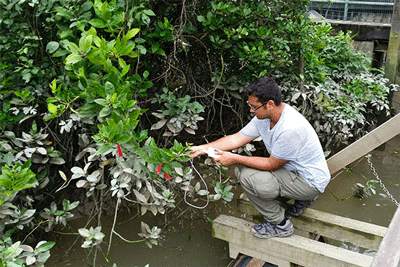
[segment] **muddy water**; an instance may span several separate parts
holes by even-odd
[[[333,194],[327,190],[314,205],[313,208],[335,214],[379,225],[387,227],[389,224],[397,208],[394,203],[390,200],[380,186],[376,184],[376,194],[362,199],[353,197],[344,201],[337,201]],[[371,161],[379,177],[383,183],[396,200],[400,203],[400,137],[397,136],[386,143],[384,149],[379,148],[371,152]],[[361,161],[357,161],[350,165],[351,173],[344,172],[330,182],[329,186],[335,195],[340,198],[346,198],[354,192],[355,184],[360,183],[366,184],[366,180],[376,179],[371,170],[366,159],[364,157]]]
[[[159,266],[227,266],[232,261],[229,257],[228,246],[226,242],[216,239],[212,237],[211,226],[210,222],[206,219],[207,217],[214,218],[220,214],[233,214],[234,206],[234,202],[225,204],[218,202],[218,206],[212,203],[208,206],[207,213],[201,210],[189,211],[184,210],[166,218],[162,216],[154,217],[151,213],[141,217],[136,214],[119,214],[116,231],[126,239],[131,240],[139,240],[140,222],[144,220],[150,227],[160,225],[162,226],[166,220],[168,224],[163,230],[158,245],[150,248],[143,243],[130,244],[123,241],[115,235],[113,237],[112,246],[109,258],[109,263],[106,263],[103,256],[98,254],[97,257],[96,266],[112,266],[114,262],[118,267],[127,266],[144,266],[148,263],[150,267]],[[91,266],[87,263],[93,263],[93,259],[88,261],[87,256],[87,252],[79,247],[84,241],[74,236],[61,236],[56,241],[57,245],[51,251],[52,255],[46,266]],[[108,241],[113,218],[107,218],[102,221],[102,232],[108,234],[103,240]],[[82,218],[70,221],[70,225],[75,232],[86,224],[87,218]],[[106,253],[107,247],[103,246],[103,252]]]
[[[108,265],[99,254],[96,266],[111,266],[115,262],[118,267],[125,266],[144,266],[148,263],[150,267],[159,266],[227,266],[230,262],[227,243],[212,237],[211,224],[205,219],[207,215],[214,219],[219,214],[231,214],[239,217],[234,202],[224,204],[220,202],[213,204],[208,208],[207,214],[200,210],[182,213],[166,219],[169,223],[163,232],[159,245],[150,249],[144,243],[129,244],[114,236]],[[344,172],[335,178],[329,185],[333,194],[326,190],[320,197],[313,207],[315,209],[383,226],[388,226],[397,208],[380,187],[376,185],[376,195],[360,199],[353,197],[346,200],[338,200],[333,196],[343,199],[353,194],[356,182],[366,184],[366,180],[375,179],[365,159],[350,165],[351,173]],[[400,137],[398,136],[386,143],[384,150],[378,149],[373,151],[371,160],[379,176],[391,194],[400,202]],[[52,256],[45,266],[88,266],[87,253],[79,247],[83,241],[72,236],[61,236],[57,242],[57,246],[51,250]],[[119,234],[130,240],[137,240],[141,237],[136,235],[140,230],[140,220],[144,221],[151,226],[156,226],[159,219],[152,216],[139,217],[134,214],[123,214],[118,217],[119,225],[115,228]],[[86,223],[86,218],[71,221],[71,227],[75,232]],[[111,218],[103,221],[103,232],[108,233],[112,222]],[[239,185],[235,195],[239,195],[242,191]],[[104,253],[108,249],[104,247]]]

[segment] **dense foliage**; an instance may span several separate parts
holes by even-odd
[[[26,233],[50,231],[55,227],[65,226],[79,205],[78,199],[70,199],[68,192],[79,189],[96,204],[91,213],[101,216],[106,203],[114,203],[115,219],[120,205],[137,205],[143,213],[150,210],[154,215],[171,211],[186,192],[193,202],[196,198],[228,201],[232,199],[231,184],[213,180],[215,195],[196,183],[186,155],[188,143],[202,143],[239,130],[249,119],[243,88],[256,77],[267,75],[274,77],[280,84],[286,101],[299,109],[314,125],[327,152],[361,135],[376,124],[380,114],[390,115],[390,109],[387,98],[394,86],[388,87],[381,71],[369,69],[369,59],[351,48],[351,36],[341,32],[334,36],[331,26],[325,23],[315,24],[308,17],[305,1],[191,1],[169,0],[159,1],[131,0],[95,1],[77,0],[0,0],[0,164],[2,168],[0,176],[0,266],[43,265],[54,243],[44,241],[24,246]],[[78,230],[84,241],[82,247],[96,252],[104,238],[99,219],[97,226]],[[159,229],[143,223],[141,236],[149,245],[157,243]],[[254,150],[251,145],[243,148],[247,153]]]

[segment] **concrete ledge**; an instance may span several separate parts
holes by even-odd
[[[353,21],[336,20],[330,19],[326,19],[325,21],[331,24],[348,25],[364,26],[375,27],[386,27],[390,28],[391,27],[391,23],[385,23],[371,22]]]
[[[283,238],[258,239],[251,234],[250,229],[254,223],[230,216],[225,215],[221,215],[213,221],[213,237],[229,242],[230,248],[230,257],[235,258],[239,252],[277,265],[281,267],[290,266],[291,262],[302,266],[337,267],[370,266],[373,260],[372,256],[365,255],[333,246],[310,239],[295,235]]]
[[[300,217],[292,217],[292,221],[296,229],[297,229],[315,234],[319,234],[325,237],[331,238],[339,241],[351,243],[360,247],[375,250],[377,251],[388,228],[380,226],[340,216],[308,208]],[[256,215],[258,213],[247,199],[239,198],[238,201],[238,210],[249,215]],[[287,203],[282,203],[282,206],[287,206]]]

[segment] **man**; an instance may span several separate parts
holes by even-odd
[[[246,88],[250,110],[255,116],[243,129],[234,134],[226,136],[208,144],[191,147],[190,157],[196,157],[202,154],[211,146],[223,151],[215,153],[219,156],[214,160],[226,166],[233,164],[244,164],[240,176],[240,182],[249,199],[254,206],[263,216],[265,220],[263,223],[253,226],[251,230],[254,235],[259,238],[282,237],[291,235],[294,229],[290,218],[285,217],[285,210],[274,199],[279,196],[296,200],[294,205],[289,206],[288,213],[294,216],[298,216],[317,199],[319,194],[323,192],[330,180],[330,175],[321,145],[315,131],[308,121],[297,111],[287,104],[283,103],[279,87],[273,79],[267,77],[263,77],[258,79]],[[269,153],[270,157],[251,157],[225,152],[242,146],[261,136]]]

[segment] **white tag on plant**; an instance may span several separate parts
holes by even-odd
[[[220,155],[218,155],[215,153],[223,151],[215,148],[210,147],[206,150],[203,151],[208,154],[209,157],[216,158],[220,157]]]

